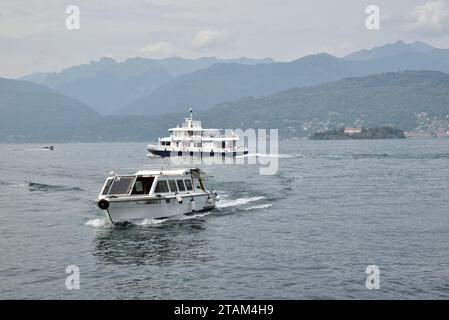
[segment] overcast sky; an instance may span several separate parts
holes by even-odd
[[[223,58],[251,57],[258,58],[270,57],[280,61],[288,61],[310,54],[326,52],[340,57],[355,50],[381,45],[401,39],[407,42],[422,41],[438,47],[449,48],[449,0],[326,0],[128,0],[73,0],[69,1],[47,0],[0,0],[0,77],[17,77],[36,71],[59,71],[64,68],[108,56],[120,61],[137,56],[159,58],[174,56],[193,58],[205,56],[215,56]],[[378,5],[381,15],[379,30],[369,30],[365,27],[366,7],[371,4]],[[80,30],[70,30],[66,28],[66,5],[75,4],[80,8]]]

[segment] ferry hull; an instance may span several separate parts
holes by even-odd
[[[148,149],[149,152],[157,156],[162,157],[171,157],[175,156],[194,157],[235,157],[240,155],[244,155],[248,154],[248,151],[244,151],[222,152],[214,152],[192,151],[184,152],[180,151],[176,151],[158,150]]]
[[[112,223],[117,223],[135,220],[164,218],[202,211],[210,210],[215,207],[215,194],[204,194],[202,195],[189,196],[183,197],[182,203],[180,203],[174,198],[167,199],[163,198],[156,200],[122,201],[111,201],[107,210],[110,219]],[[192,199],[194,199],[194,204],[192,204]]]

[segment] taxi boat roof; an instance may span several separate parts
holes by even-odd
[[[143,168],[138,170],[138,171],[131,174],[127,174],[123,173],[119,174],[117,173],[115,174],[120,176],[120,175],[124,176],[125,175],[130,176],[128,175],[145,176],[161,176],[159,175],[168,176],[180,176],[192,174],[195,175],[199,175],[203,176],[207,175],[204,171],[199,168]]]

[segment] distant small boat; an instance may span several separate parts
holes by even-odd
[[[49,146],[44,147],[41,149],[46,150],[53,151],[54,150],[54,146],[53,145],[49,145]]]

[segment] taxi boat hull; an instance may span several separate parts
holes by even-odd
[[[109,204],[107,211],[110,219],[112,223],[118,223],[135,220],[164,218],[186,214],[190,214],[195,212],[211,210],[215,207],[215,194],[200,194],[196,195],[187,195],[182,197],[182,202],[179,202],[175,197],[165,198],[160,198],[122,199],[119,200],[109,199]]]

